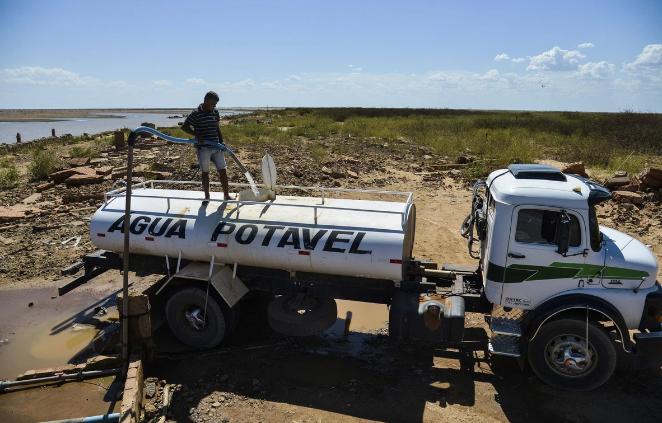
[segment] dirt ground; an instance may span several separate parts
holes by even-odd
[[[419,347],[394,348],[387,341],[385,324],[388,314],[385,307],[343,301],[339,309],[353,311],[352,332],[347,340],[341,336],[344,313],[339,313],[339,322],[323,336],[309,339],[285,339],[267,331],[259,314],[246,307],[237,335],[221,349],[202,354],[186,352],[164,328],[155,336],[160,357],[146,366],[146,420],[157,421],[165,384],[174,392],[167,419],[174,421],[208,422],[225,421],[238,422],[473,421],[658,421],[662,410],[662,371],[618,372],[607,385],[591,393],[563,393],[542,385],[527,368],[521,370],[514,360],[489,361],[481,350],[469,356]],[[450,166],[439,168],[439,164],[454,164],[456,157],[446,157],[404,140],[388,143],[377,140],[326,139],[302,141],[302,145],[247,145],[236,149],[241,160],[258,176],[261,156],[268,150],[276,160],[280,184],[316,185],[413,191],[417,209],[415,256],[443,263],[469,263],[465,240],[459,236],[459,226],[470,208],[471,190],[461,171]],[[59,271],[93,249],[87,234],[90,216],[101,201],[98,195],[111,187],[111,179],[101,183],[72,188],[60,184],[41,192],[36,201],[24,201],[37,192],[34,182],[0,193],[0,206],[31,211],[24,218],[0,223],[0,290],[48,287],[63,283]],[[599,208],[600,223],[623,230],[651,245],[659,261],[662,256],[662,217],[659,203],[648,202],[640,208],[629,204],[610,203]],[[158,143],[138,151],[136,161],[142,168],[172,173],[171,179],[198,180],[200,176],[194,165],[194,153],[191,148]],[[108,149],[96,166],[122,167],[126,157]],[[470,316],[469,337],[484,338],[485,326],[482,316]],[[229,166],[230,181],[242,181],[235,165]],[[28,159],[19,153],[16,158],[18,164]],[[80,236],[79,243],[71,242],[61,242]]]

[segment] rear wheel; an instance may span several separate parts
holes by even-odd
[[[175,337],[185,344],[195,348],[212,348],[221,343],[233,324],[232,313],[230,309],[219,303],[215,297],[198,288],[185,288],[171,295],[166,304],[166,318],[169,326]]]
[[[302,294],[295,294],[293,295],[284,295],[273,299],[268,306],[267,313],[269,324],[273,330],[282,334],[290,336],[310,336],[319,334],[333,325],[337,318],[337,306],[335,300],[331,298],[323,298],[310,296]]]
[[[568,390],[592,390],[604,384],[612,375],[616,366],[617,357],[614,345],[603,329],[594,323],[583,321],[575,319],[561,319],[544,324],[534,339],[530,342],[528,350],[528,359],[535,374],[545,383],[558,388]],[[588,343],[586,338],[588,328]]]

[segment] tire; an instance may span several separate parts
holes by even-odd
[[[589,347],[586,351],[586,322],[578,319],[563,319],[550,322],[542,326],[535,338],[529,343],[528,352],[528,359],[534,373],[546,384],[563,390],[586,391],[595,389],[607,382],[614,372],[617,361],[617,356],[615,346],[605,331],[595,323],[589,322],[588,329]]]
[[[204,320],[199,316],[204,313],[206,292],[198,288],[185,288],[172,294],[167,301],[165,311],[168,324],[175,337],[183,343],[192,347],[202,349],[212,348],[221,343],[233,325],[232,312],[224,304],[220,304],[214,296],[210,294],[207,299],[206,315]],[[197,326],[189,320],[190,316],[197,311]]]
[[[330,298],[324,298],[296,295],[284,295],[273,299],[268,305],[267,312],[268,321],[271,328],[275,331],[284,335],[291,336],[309,336],[318,335],[333,325],[337,319],[337,305],[334,299]]]

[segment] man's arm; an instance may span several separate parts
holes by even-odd
[[[193,118],[192,117],[193,113],[191,113],[187,118],[181,128],[184,132],[197,138],[195,130],[192,127]]]

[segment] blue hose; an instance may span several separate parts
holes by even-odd
[[[170,142],[182,144],[188,144],[196,146],[204,145],[205,147],[216,148],[229,154],[232,159],[238,166],[247,179],[254,194],[258,197],[259,193],[251,174],[239,160],[232,149],[224,144],[218,143],[206,143],[200,144],[196,139],[189,139],[170,136],[150,127],[140,126],[132,131],[129,136],[128,143],[132,146],[134,145],[138,134],[143,133],[148,133]]]

